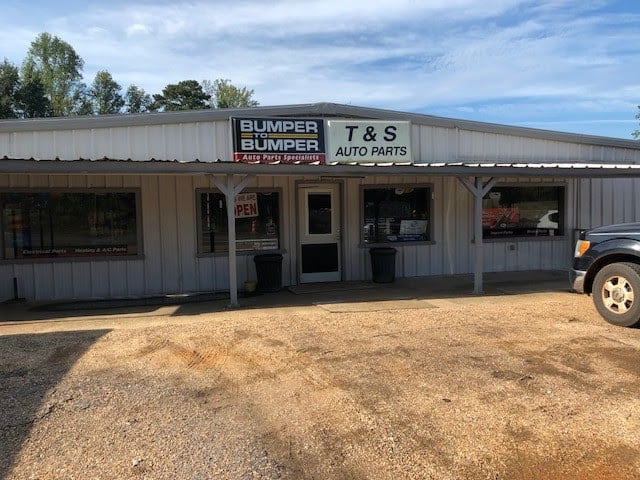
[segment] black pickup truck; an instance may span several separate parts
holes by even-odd
[[[572,287],[575,291],[592,295],[595,306],[600,315],[608,322],[616,325],[629,327],[640,326],[640,223],[626,223],[599,227],[586,231],[582,231],[575,247],[572,269],[570,274]]]

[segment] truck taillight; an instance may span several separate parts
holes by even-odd
[[[577,240],[574,252],[574,257],[581,257],[588,249],[590,245],[590,242],[586,240]]]

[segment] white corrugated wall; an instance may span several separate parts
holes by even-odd
[[[208,179],[203,176],[72,176],[0,175],[0,189],[27,188],[139,188],[142,211],[143,257],[129,259],[23,260],[16,262],[5,261],[0,264],[0,299],[13,298],[13,277],[18,278],[21,296],[33,300],[118,297],[205,291],[220,291],[229,289],[227,256],[197,256],[196,190],[211,188]],[[457,179],[449,177],[395,177],[378,176],[365,178],[340,180],[343,186],[343,214],[344,280],[369,280],[371,276],[368,248],[360,244],[361,185],[425,184],[433,186],[432,221],[433,244],[394,245],[397,249],[396,274],[400,277],[468,273],[473,269],[473,252],[471,238],[473,229],[471,216],[473,201],[470,195]],[[567,214],[567,236],[551,239],[485,242],[485,270],[494,271],[567,268],[569,259],[573,213],[570,207]],[[286,286],[297,282],[296,184],[301,181],[315,181],[316,177],[281,177],[259,176],[251,181],[248,188],[275,188],[282,192],[281,248],[285,251],[283,263],[283,281]],[[238,259],[238,286],[246,279],[256,278],[253,255],[240,255]],[[505,179],[510,184],[522,182],[515,179]],[[545,184],[559,184],[548,180],[538,179]],[[568,196],[573,195],[570,183],[567,189]]]
[[[197,159],[201,161],[210,162],[218,159],[229,160],[232,149],[228,121],[217,121],[179,124],[151,125],[47,131],[0,133],[0,157],[19,158],[74,160],[81,158],[86,159],[101,159],[105,157],[112,159],[146,161],[150,159],[163,160],[193,161]]]
[[[232,147],[228,120],[157,125],[145,125],[65,130],[50,130],[0,133],[0,157],[73,160],[81,158],[90,159],[112,158],[145,161],[153,158],[158,160],[201,161],[230,160]],[[604,146],[494,133],[481,132],[417,124],[412,126],[412,147],[415,163],[462,161],[466,160],[552,162],[557,161],[640,162],[640,149]]]
[[[211,187],[205,176],[115,176],[0,175],[0,189],[51,188],[137,188],[140,194],[143,253],[142,257],[127,259],[116,258],[110,259],[38,260],[0,261],[0,301],[13,298],[13,277],[18,278],[19,296],[32,300],[43,300],[77,298],[103,298],[206,291],[229,290],[228,263],[226,255],[197,256],[196,189]],[[283,194],[282,211],[283,218],[290,216],[289,183],[285,177],[259,177],[248,186],[280,188]],[[255,278],[254,256],[239,254],[238,259],[238,286],[247,278]],[[290,230],[291,222],[283,222],[281,242],[282,249],[291,250],[289,243],[293,234]],[[291,281],[289,258],[285,256],[283,267],[283,281],[288,285]]]
[[[31,188],[139,188],[142,208],[143,257],[131,259],[87,259],[46,261],[0,261],[0,301],[13,297],[13,277],[18,278],[20,295],[31,300],[132,296],[229,289],[227,256],[197,256],[196,190],[210,186],[205,176],[69,175],[12,175],[0,175],[0,189]],[[228,120],[192,123],[27,132],[0,133],[0,157],[71,160],[81,158],[99,159],[105,157],[114,159],[200,161],[228,160],[231,150]],[[449,177],[403,176],[380,176],[343,179],[343,204],[344,280],[365,280],[371,277],[368,249],[360,244],[360,189],[363,184],[431,184],[434,195],[432,217],[433,244],[397,246],[397,276],[412,276],[469,273],[473,269],[472,220],[473,198],[457,179]],[[573,243],[573,230],[612,222],[638,220],[640,212],[639,180],[586,180],[530,179],[499,179],[502,184],[537,183],[567,185],[565,237],[492,241],[485,243],[485,271],[495,271],[567,268]],[[412,144],[415,162],[439,162],[472,160],[639,162],[640,150],[591,145],[414,124]],[[249,187],[279,188],[282,193],[282,222],[281,246],[284,250],[283,281],[288,284],[297,282],[296,183],[306,178],[261,176],[253,179]],[[238,283],[256,276],[252,255],[238,255]]]

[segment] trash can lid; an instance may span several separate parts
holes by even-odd
[[[263,261],[267,262],[270,261],[277,261],[282,260],[283,256],[280,254],[272,253],[274,254],[259,254],[254,256],[254,261],[258,262]]]
[[[374,248],[370,248],[370,253],[377,254],[390,254],[398,252],[395,248],[391,247],[372,247]]]

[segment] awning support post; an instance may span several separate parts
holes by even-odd
[[[249,175],[242,177],[236,186],[233,174],[226,174],[226,184],[214,177],[211,177],[211,183],[221,191],[225,196],[225,201],[227,209],[228,229],[228,254],[229,276],[230,300],[230,307],[238,307],[237,270],[236,241],[235,206],[235,198],[246,186],[252,176]]]
[[[482,199],[496,183],[496,178],[490,178],[484,185],[481,177],[475,177],[473,182],[467,178],[458,178],[461,182],[474,197],[474,242],[475,246],[474,251],[475,258],[474,273],[474,294],[483,294],[483,240],[482,217]]]

